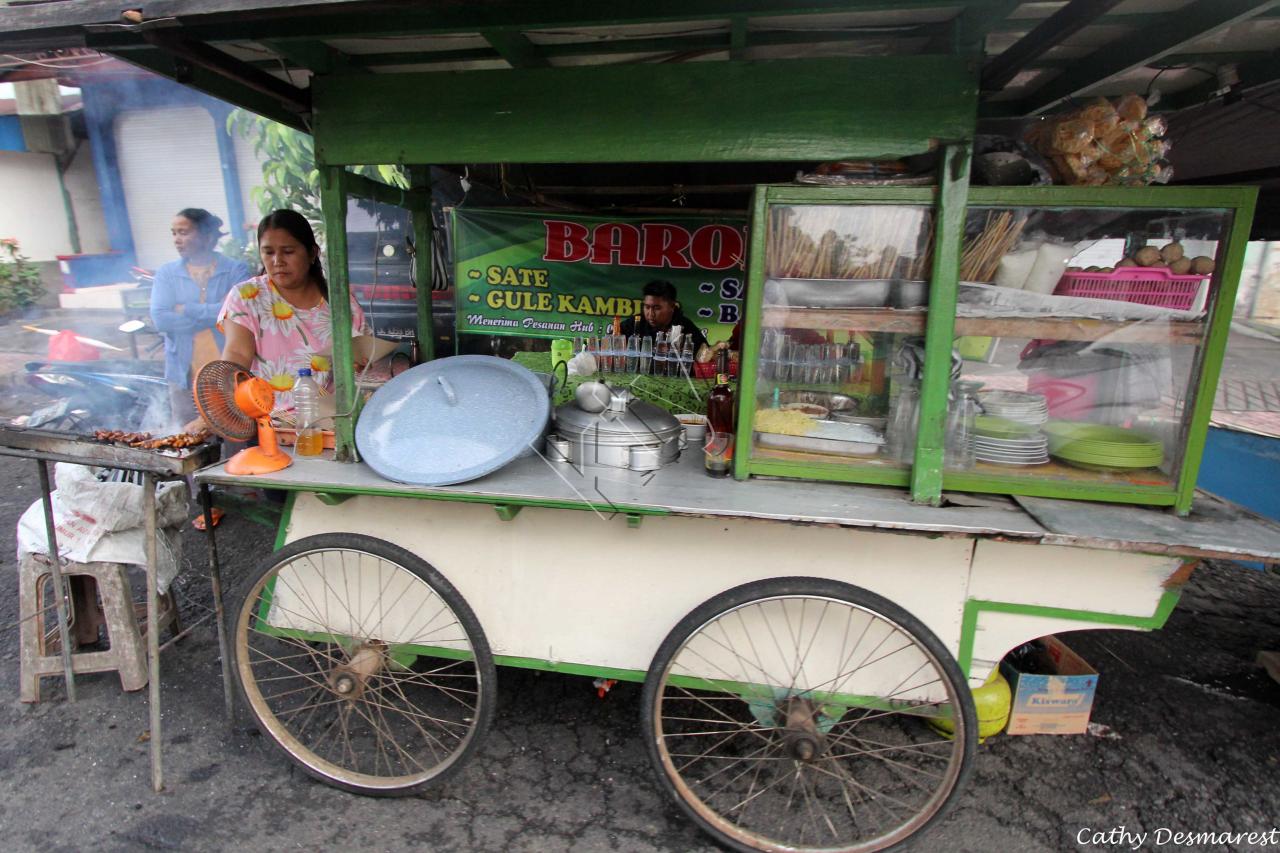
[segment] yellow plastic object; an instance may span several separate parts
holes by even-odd
[[[1012,696],[1010,685],[996,666],[982,686],[972,691],[978,723],[979,743],[984,742],[986,738],[999,733],[1006,727],[1011,712]],[[929,718],[929,724],[934,730],[950,738],[954,733],[954,726],[951,720],[946,718]]]
[[[992,336],[962,336],[956,339],[957,349],[963,360],[974,361],[986,361],[993,341]]]

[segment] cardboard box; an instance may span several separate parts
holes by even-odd
[[[1007,730],[1010,735],[1037,734],[1078,734],[1087,732],[1098,675],[1083,659],[1053,635],[1036,641],[1040,654],[1036,655],[1037,663],[1022,671],[1011,661],[1002,661],[1000,667],[1013,691],[1012,707]]]

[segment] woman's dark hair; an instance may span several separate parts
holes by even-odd
[[[278,209],[261,220],[257,229],[257,235],[259,242],[266,231],[272,229],[282,229],[290,234],[310,252],[314,252],[314,258],[307,273],[317,284],[327,302],[329,294],[327,283],[320,260],[319,247],[310,224],[305,217],[294,211],[286,209]],[[260,270],[259,275],[266,274],[265,265]]]
[[[673,303],[678,304],[678,296],[676,288],[671,282],[664,280],[652,280],[644,285],[642,292],[642,296],[652,296],[664,299]]]
[[[223,236],[221,229],[223,222],[220,218],[204,209],[198,208],[184,208],[175,215],[188,219],[202,236],[210,236],[219,237]]]

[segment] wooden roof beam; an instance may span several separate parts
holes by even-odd
[[[602,56],[637,53],[682,53],[694,51],[720,50],[732,53],[735,48],[735,34],[732,29],[728,34],[699,34],[695,35],[594,41],[537,45],[539,52],[546,59],[573,56]],[[373,68],[389,66],[492,60],[504,57],[493,47],[446,50],[358,54],[346,58],[352,67]],[[881,28],[873,27],[864,32],[781,31],[766,30],[743,33],[742,49],[751,47],[863,41],[875,37]],[[951,33],[951,22],[914,23],[904,35],[912,37],[936,37]]]
[[[512,68],[534,68],[549,67],[549,62],[536,46],[521,31],[505,29],[487,29],[480,32],[482,36]]]
[[[194,66],[202,68],[257,93],[276,100],[288,111],[302,114],[309,113],[311,109],[309,92],[280,79],[250,64],[203,43],[187,38],[175,27],[145,28],[142,35],[152,45]]]
[[[1122,0],[1072,0],[1043,21],[1003,52],[987,61],[981,76],[981,90],[988,92],[1001,90],[1020,72],[1049,50],[1094,21],[1118,4]]]
[[[1275,52],[1236,63],[1236,71],[1240,81],[1234,89],[1238,92],[1242,92],[1280,80],[1280,51]],[[1181,109],[1198,105],[1214,99],[1221,88],[1216,75],[1187,89],[1165,96],[1159,108]]]
[[[261,42],[264,46],[278,54],[289,63],[297,67],[304,68],[315,74],[325,74],[348,67],[350,63],[346,54],[320,41],[284,40]]]
[[[1110,78],[1136,68],[1141,68],[1175,51],[1186,43],[1215,33],[1226,27],[1280,6],[1278,0],[1198,0],[1174,14],[1165,15],[1146,29],[1141,38],[1110,45],[1076,63],[1066,71],[1032,93],[1022,104],[1022,111],[1028,114],[1044,112],[1064,100],[1075,96]]]
[[[1130,12],[1105,14],[1092,21],[1093,25],[1120,26],[1135,28],[1146,27],[1173,13],[1167,12]],[[990,31],[992,34],[1027,33],[1046,18],[1016,18],[1002,21],[993,25]],[[1276,18],[1280,16],[1280,8],[1260,12],[1256,17],[1260,19]]]
[[[1004,0],[1000,2],[966,6],[954,22],[953,34],[955,50],[966,53],[984,53],[986,36],[991,30],[1008,17],[1021,3],[1017,0]]]
[[[202,67],[194,66],[168,52],[155,48],[126,51],[116,56],[122,60],[158,75],[193,88],[301,131],[310,133],[308,125],[298,113],[283,108],[278,100],[260,93]]]
[[[382,35],[472,33],[497,28],[522,32],[544,28],[599,27],[680,21],[723,20],[735,17],[783,17],[853,12],[970,7],[980,9],[1001,5],[1005,0],[803,0],[799,3],[774,0],[613,0],[608,5],[591,0],[490,0],[484,3],[451,2],[425,3],[415,0],[149,0],[143,9],[148,20],[170,19],[181,25],[190,38],[208,43],[241,40],[356,38]],[[99,32],[100,44],[108,50],[136,45],[137,37],[119,27],[120,0],[78,0],[74,3],[50,3],[5,7],[4,31],[0,33],[0,51],[33,50],[62,46],[84,46],[86,27],[113,27],[117,33]]]

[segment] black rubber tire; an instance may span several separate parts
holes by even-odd
[[[694,822],[723,845],[739,851],[872,851],[902,849],[918,840],[921,833],[935,826],[954,805],[957,792],[962,789],[969,775],[978,739],[978,729],[973,700],[967,682],[949,651],[921,621],[884,597],[846,583],[812,577],[790,577],[751,582],[719,594],[693,610],[675,626],[658,649],[647,674],[642,693],[642,730],[646,748],[661,786]],[[810,597],[846,603],[903,631],[936,665],[936,671],[960,713],[955,720],[954,746],[947,773],[952,777],[933,803],[929,814],[907,833],[884,833],[889,837],[846,844],[807,846],[786,840],[733,835],[732,821],[701,800],[681,776],[674,759],[667,760],[660,708],[665,694],[668,671],[678,653],[704,628],[719,624],[716,617],[773,599]],[[751,707],[738,693],[739,702],[729,704],[739,709]],[[718,738],[718,733],[694,732],[698,735]],[[799,777],[801,763],[791,759]],[[707,729],[707,720],[693,727]],[[786,729],[777,727],[763,731],[782,732]],[[689,753],[679,753],[680,759],[689,758]],[[705,637],[717,643],[709,632]]]
[[[442,781],[459,769],[481,743],[492,721],[496,704],[496,671],[489,645],[477,618],[458,591],[431,565],[405,549],[374,537],[351,533],[328,533],[299,539],[272,553],[245,587],[236,594],[227,612],[234,678],[241,701],[266,739],[307,774],[329,785],[354,793],[372,796],[408,796]],[[245,679],[252,677],[252,668],[247,663],[249,621],[260,604],[257,593],[279,568],[304,555],[336,552],[371,555],[413,574],[448,606],[465,632],[472,653],[476,679],[476,706],[460,748],[453,752],[427,777],[404,784],[371,784],[340,778],[341,774],[320,771],[300,758],[270,725],[277,718],[265,719],[263,713],[270,713],[256,683],[248,684]],[[295,746],[319,758],[295,738],[290,738]]]

